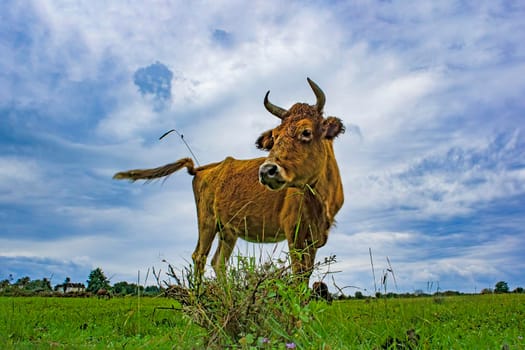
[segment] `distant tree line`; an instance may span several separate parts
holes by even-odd
[[[506,281],[500,281],[495,284],[495,285],[494,289],[488,288],[483,289],[480,294],[490,294],[494,293],[499,294],[512,292],[513,293],[524,293],[524,288],[522,287],[516,287],[514,290],[510,291],[510,289]]]
[[[414,297],[437,296],[445,296],[466,295],[458,291],[449,290],[445,291],[438,291],[434,293],[426,293],[421,290],[417,290],[412,293],[395,293],[391,292],[387,293],[376,292],[374,296],[377,298],[399,298]],[[490,294],[497,293],[495,294],[512,293],[524,293],[525,291],[523,287],[517,287],[511,291],[506,281],[500,281],[495,284],[494,288],[485,288],[481,290],[480,294]],[[365,299],[370,297],[364,295],[361,291],[356,291],[353,298],[358,299]],[[338,296],[333,296],[333,298],[338,299],[349,299],[353,296],[340,295]]]
[[[52,296],[89,296],[96,295],[100,290],[105,291],[107,296],[133,296],[138,294],[148,296],[156,296],[164,292],[164,288],[152,285],[146,287],[124,281],[115,283],[111,286],[110,281],[105,275],[101,268],[97,268],[91,271],[87,280],[87,284],[71,282],[71,278],[67,277],[62,284],[58,284],[52,287],[49,279],[45,278],[37,280],[32,280],[27,276],[17,279],[14,283],[12,276],[6,279],[0,281],[0,295],[19,296],[39,295]],[[425,293],[421,290],[417,290],[413,293],[395,293],[391,292],[387,293],[376,292],[374,296],[377,298],[399,298],[433,296],[446,296],[463,295],[458,291],[439,291],[432,294]],[[511,291],[506,281],[500,281],[495,284],[494,288],[483,288],[479,294],[524,293],[524,287],[517,287]],[[370,297],[365,295],[360,291],[356,291],[353,297],[349,295],[333,295],[331,299],[364,299]]]
[[[137,295],[154,296],[161,294],[164,290],[158,286],[143,286],[124,281],[118,282],[111,286],[110,281],[105,275],[101,268],[96,268],[90,272],[87,282],[87,287],[84,283],[72,282],[70,277],[66,278],[63,283],[51,287],[51,281],[46,278],[36,280],[32,280],[27,276],[20,278],[15,281],[11,275],[6,279],[0,281],[0,295],[9,296],[29,296],[33,295],[54,296],[90,296],[95,295],[102,290],[106,291],[108,295],[119,296]]]
[[[431,296],[435,297],[465,295],[471,294],[452,290],[440,291],[432,293],[425,293],[420,289],[415,291],[412,293],[396,293],[392,292],[384,293],[378,291],[372,296],[368,296],[359,290],[354,293],[354,296],[341,294],[331,296],[332,299],[367,299],[372,297],[379,298],[399,298],[422,297],[427,297]],[[494,288],[486,288],[481,290],[480,294],[490,294],[497,293],[495,294],[512,293],[524,293],[525,291],[523,287],[517,287],[511,291],[506,281],[500,281],[495,284]]]

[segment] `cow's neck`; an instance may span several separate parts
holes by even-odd
[[[344,200],[343,195],[342,183],[338,167],[333,149],[333,145],[332,141],[325,141],[324,144],[326,150],[325,155],[326,153],[325,165],[320,177],[315,181],[314,186],[311,186],[315,192],[316,196],[323,204],[325,214],[330,224],[332,223],[336,214],[342,206]]]

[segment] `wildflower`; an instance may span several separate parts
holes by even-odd
[[[269,338],[265,337],[262,339],[262,344],[268,344],[269,342]]]
[[[286,343],[286,349],[295,349],[296,347],[295,343],[291,342],[292,343]]]
[[[243,346],[246,346],[247,345],[247,341],[246,337],[243,337],[239,339],[239,343]]]

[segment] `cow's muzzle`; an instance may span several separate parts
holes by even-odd
[[[285,186],[286,182],[282,176],[282,170],[280,166],[276,164],[269,162],[265,162],[260,166],[259,171],[259,179],[260,183],[266,186],[272,190],[280,190]]]

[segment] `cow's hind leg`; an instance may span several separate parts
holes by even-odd
[[[196,248],[192,255],[192,259],[194,263],[195,276],[199,282],[204,272],[205,267],[208,256],[214,239],[217,231],[217,227],[216,223],[211,215],[209,217],[203,218],[199,217],[199,236]]]
[[[237,239],[235,233],[230,230],[224,228],[219,231],[219,240],[217,249],[212,260],[212,265],[217,277],[223,276],[225,272],[226,266],[235,246]]]

